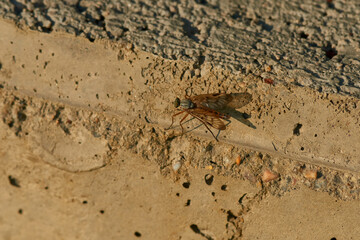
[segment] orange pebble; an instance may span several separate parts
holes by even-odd
[[[318,174],[316,170],[308,170],[310,171],[306,171],[304,175],[306,179],[313,180],[317,179],[318,175]]]
[[[262,180],[263,182],[267,182],[277,179],[279,176],[279,174],[271,172],[271,171],[267,169],[267,171],[266,169],[263,173]]]
[[[213,168],[213,166],[209,165],[205,167],[205,169],[212,170]]]
[[[241,163],[241,157],[239,156],[237,157],[235,163],[236,161],[236,165],[240,165]]]

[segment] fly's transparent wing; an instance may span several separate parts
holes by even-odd
[[[197,107],[201,107],[208,108],[215,110],[222,110],[226,108],[230,108],[237,109],[242,107],[248,104],[252,99],[252,95],[249,93],[243,92],[245,93],[235,93],[227,94],[223,93],[209,94],[204,94],[196,96],[190,98],[191,101],[196,104]]]
[[[215,111],[209,111],[205,109],[200,108],[196,108],[188,111],[192,116],[200,120],[201,122],[202,120],[204,124],[210,125],[210,126],[219,130],[225,130],[226,128],[226,126],[220,118],[224,117],[219,113]]]
[[[231,108],[236,109],[240,108],[246,105],[252,101],[252,95],[249,93],[246,92],[242,93],[235,93],[229,94],[232,96],[232,100],[227,105],[227,107]]]
[[[218,110],[225,108],[229,102],[231,102],[233,98],[231,94],[218,93],[216,94],[204,94],[196,96],[191,97],[190,100],[194,103],[195,103],[197,107],[203,107]]]

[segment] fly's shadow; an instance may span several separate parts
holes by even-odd
[[[244,124],[251,128],[256,129],[256,125],[255,127],[248,119],[252,116],[249,114],[235,110],[241,108],[246,105],[252,101],[252,95],[249,93],[243,92],[245,93],[233,93],[229,94],[233,97],[232,101],[227,104],[224,108],[218,109],[213,109],[221,113],[226,114],[231,117]],[[225,125],[228,126],[231,122],[230,120],[226,120],[229,122]]]
[[[244,124],[253,129],[256,129],[256,125],[255,127],[248,119],[252,116],[248,114],[243,112],[240,112],[235,109],[228,109],[224,110],[218,111],[227,114],[231,117]],[[229,122],[225,125],[228,126],[231,122],[230,120],[226,120]]]

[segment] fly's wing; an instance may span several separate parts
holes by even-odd
[[[235,93],[227,94],[223,93],[209,94],[204,94],[196,96],[190,97],[190,100],[194,103],[195,103],[197,107],[201,107],[208,108],[215,110],[222,110],[226,108],[230,108],[237,109],[242,107],[248,104],[252,100],[252,96],[250,93],[244,92],[242,93]]]
[[[214,94],[203,94],[191,97],[190,98],[191,101],[196,104],[196,106],[200,108],[203,107],[212,109],[216,110],[220,110],[226,107],[228,103],[229,103],[233,100],[233,96],[230,94],[220,93],[216,93]]]
[[[197,108],[193,109],[189,109],[188,112],[190,114],[201,121],[205,124],[210,125],[210,126],[219,130],[224,130],[226,129],[226,125],[224,124],[220,118],[224,118],[221,113],[219,113],[215,111],[208,110],[200,108]]]
[[[231,94],[232,98],[231,103],[230,101],[227,105],[227,107],[231,108],[236,109],[240,108],[246,105],[252,101],[252,96],[250,93],[244,92],[242,93],[233,93]]]

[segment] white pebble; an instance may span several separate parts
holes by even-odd
[[[174,161],[172,165],[173,170],[176,172],[179,170],[182,165],[180,161]]]

